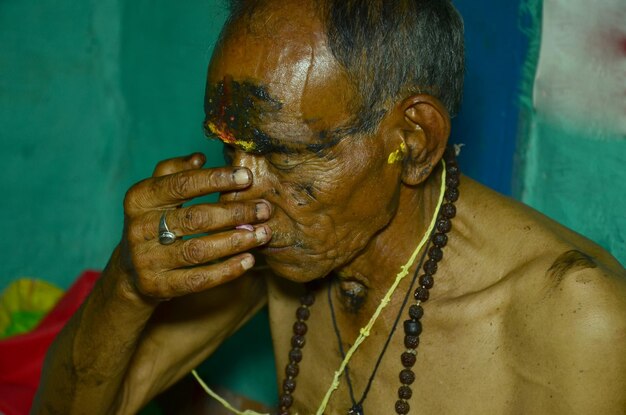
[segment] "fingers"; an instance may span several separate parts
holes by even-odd
[[[126,213],[132,214],[143,211],[160,208],[166,208],[178,206],[196,197],[212,193],[247,188],[251,183],[251,172],[245,168],[221,167],[223,168],[186,170],[176,173],[144,180],[132,187],[127,193],[124,204]]]
[[[181,171],[201,168],[206,161],[206,157],[201,153],[194,153],[185,157],[179,157],[161,161],[156,165],[152,177],[158,177],[173,174]]]
[[[267,243],[271,238],[271,231],[269,227],[262,225],[256,227],[254,231],[242,230],[235,230],[207,236],[181,240],[167,246],[161,245],[155,240],[144,243],[142,248],[134,250],[132,259],[135,269],[135,285],[141,294],[158,299],[166,299],[203,290],[222,284],[240,276],[254,266],[254,256],[244,252]]]
[[[179,237],[230,229],[243,224],[255,224],[269,219],[271,215],[271,207],[269,203],[263,200],[194,205],[166,212],[166,222],[169,230]],[[157,210],[148,212],[131,222],[129,228],[129,238],[137,242],[150,240],[158,238],[158,224],[164,211]]]
[[[194,238],[182,241],[178,241],[174,244],[166,247],[157,247],[164,250],[161,265],[171,270],[190,267],[205,264],[215,260],[244,252],[264,244],[270,240],[271,236],[271,230],[266,226],[257,226],[254,231],[242,230],[236,230],[208,236]]]
[[[143,294],[151,297],[165,299],[203,291],[230,281],[242,275],[254,266],[254,257],[250,254],[242,254],[237,256],[227,259],[217,264],[208,265],[166,272],[162,273],[151,279],[140,279],[137,283],[139,289]]]
[[[201,169],[206,160],[202,154],[196,153],[186,157],[174,158],[160,162],[155,168],[153,176],[134,185],[127,193],[124,201],[125,229],[120,252],[120,263],[126,273],[133,281],[133,285],[141,294],[160,299],[164,299],[204,290],[231,280],[241,275],[254,265],[254,256],[245,252],[268,242],[272,236],[269,226],[258,224],[270,218],[272,209],[270,204],[263,200],[197,204],[183,208],[184,203],[198,197],[213,193],[243,189],[251,185],[252,177],[249,169],[238,167],[229,167]],[[168,229],[180,238],[170,245],[161,245],[158,240],[159,224],[164,211]],[[257,224],[252,230],[233,230],[241,224]],[[197,236],[190,239],[182,239],[183,236]]]

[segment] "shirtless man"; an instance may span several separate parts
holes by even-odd
[[[435,232],[438,236],[420,250],[413,265],[408,261],[435,216],[441,191],[444,152],[462,84],[462,28],[457,14],[446,1],[397,1],[391,9],[377,10],[378,2],[271,0],[236,5],[215,52],[208,71],[205,124],[209,134],[224,141],[231,167],[203,169],[203,155],[167,160],[156,166],[154,176],[132,187],[125,198],[125,232],[96,288],[50,349],[33,413],[133,413],[204,360],[227,337],[268,303],[281,392],[279,413],[316,414],[345,353],[365,326],[404,264],[410,263],[408,276],[402,280],[362,345],[355,351],[324,414],[368,413],[471,414],[624,414],[626,410],[626,286],[622,266],[598,246],[527,207],[499,195],[463,176],[456,201],[456,165],[448,155],[447,193]],[[160,244],[158,227],[164,211],[166,224],[179,239],[169,245]],[[211,192],[222,192],[220,203],[180,207],[184,203]],[[254,224],[254,231],[233,228],[242,224]],[[427,249],[430,253],[419,270],[418,263]],[[424,314],[416,306],[416,288]]]

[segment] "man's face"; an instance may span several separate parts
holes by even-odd
[[[324,35],[315,17],[296,7],[279,5],[254,18],[253,22],[238,22],[231,26],[216,50],[209,68],[205,101],[207,133],[225,142],[225,154],[231,163],[249,168],[253,175],[253,185],[247,189],[222,195],[222,200],[265,199],[274,205],[274,213],[268,224],[274,233],[270,245],[259,250],[275,273],[289,279],[302,282],[322,277],[352,260],[391,219],[397,207],[400,184],[400,163],[389,163],[389,155],[398,149],[399,142],[391,144],[385,137],[384,124],[374,136],[356,136],[345,130],[352,120],[356,104],[352,87],[327,48]]]

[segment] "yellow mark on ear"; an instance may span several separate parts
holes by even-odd
[[[406,146],[404,142],[402,142],[399,149],[395,151],[388,156],[388,164],[393,164],[399,161],[403,160],[407,152],[407,150]]]

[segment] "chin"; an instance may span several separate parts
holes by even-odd
[[[300,263],[286,262],[282,261],[269,255],[265,255],[265,262],[275,275],[294,282],[303,283],[323,278],[329,274],[332,270],[331,268],[326,269],[318,263],[311,264],[306,261],[298,262]]]

